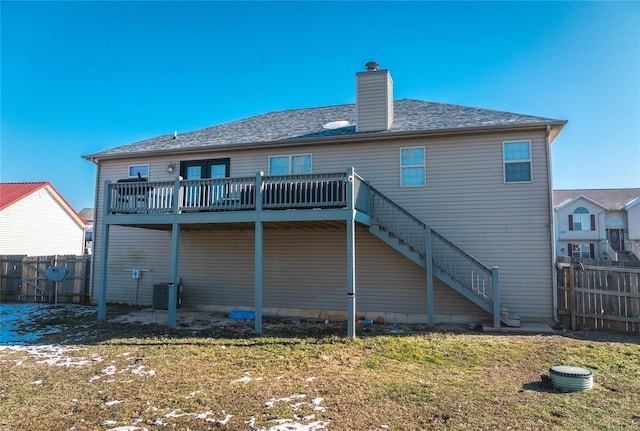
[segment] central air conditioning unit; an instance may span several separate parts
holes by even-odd
[[[169,300],[169,293],[170,289],[175,288],[175,283],[159,283],[153,285],[153,293],[152,308],[159,310],[168,310]],[[177,293],[176,306],[178,309],[181,305],[183,296],[183,288],[181,283],[179,283],[177,289],[178,289]]]

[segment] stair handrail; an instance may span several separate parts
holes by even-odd
[[[406,245],[424,255],[426,249],[425,240],[425,231],[427,226],[419,219],[375,188],[368,184],[370,195],[370,217],[380,226],[399,239],[403,241]],[[383,214],[383,206],[389,210],[390,214],[386,217]]]
[[[457,266],[451,263],[451,256],[444,256],[439,253],[434,253],[432,260],[436,267],[447,274],[487,302],[493,301],[493,270],[471,255],[431,228],[415,216],[365,181],[370,194],[370,208],[369,215],[374,222],[409,246],[414,248],[422,257],[426,257],[426,247],[425,238],[427,228],[431,233],[432,241],[434,249],[440,243],[455,254],[458,258],[462,258],[470,264],[472,268],[463,275],[457,270]],[[404,224],[412,223],[421,233],[410,238],[406,233],[415,230],[404,226],[400,229],[397,223],[389,224],[379,212],[380,203],[376,201],[382,201],[385,207],[396,213],[395,220],[405,220]],[[479,274],[473,274],[473,267],[478,269]]]
[[[433,236],[437,238],[441,241],[445,243],[449,247],[456,250],[459,254],[464,255],[464,257],[473,262],[477,266],[490,275],[492,273],[492,269],[467,252],[463,250],[459,247],[443,236],[436,231],[432,230]]]

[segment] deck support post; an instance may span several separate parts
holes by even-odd
[[[499,266],[492,266],[492,285],[493,307],[493,324],[494,328],[499,328],[501,325],[501,318],[500,314],[501,310],[500,299],[499,276]]]
[[[255,296],[254,300],[255,316],[255,333],[262,333],[262,290],[263,260],[263,222],[258,220],[255,224]]]
[[[102,235],[101,242],[102,240],[100,255],[101,261],[100,284],[98,298],[98,320],[106,320],[107,286],[107,267],[108,253],[109,231],[110,226],[103,222],[102,231]]]
[[[263,280],[263,223],[260,219],[262,208],[263,199],[262,194],[262,182],[264,173],[260,171],[256,174],[255,197],[255,208],[258,215],[258,220],[255,224],[255,234],[254,277],[255,288],[254,295],[254,321],[256,333],[262,333],[262,318]]]
[[[427,298],[427,302],[428,326],[434,326],[433,280],[433,261],[432,238],[432,232],[430,228],[426,226],[425,233],[425,268],[426,276]]]
[[[111,180],[105,180],[103,191],[104,198],[102,216],[102,234],[100,252],[100,264],[101,268],[99,289],[98,296],[98,320],[106,320],[107,287],[107,263],[108,257],[109,231],[110,225],[105,222],[105,216],[109,213],[110,201],[110,189]]]
[[[171,328],[175,328],[177,319],[177,310],[178,292],[180,281],[178,276],[179,266],[179,255],[180,229],[180,224],[173,222],[172,229],[171,256],[170,279],[170,283],[168,291],[168,321],[167,326]]]
[[[347,194],[347,206],[350,215],[348,220],[346,220],[347,232],[347,323],[347,336],[352,339],[356,337],[356,305],[355,292],[356,288],[355,249],[355,217],[354,194],[354,176],[355,174],[353,166],[348,171]]]

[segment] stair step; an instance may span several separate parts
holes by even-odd
[[[505,324],[506,326],[511,327],[520,327],[521,324],[520,317],[510,312],[506,311],[501,311],[500,316],[501,322]]]

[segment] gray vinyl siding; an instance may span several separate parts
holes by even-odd
[[[136,296],[136,280],[132,279],[131,269],[138,269],[143,270],[142,275],[138,282],[138,304],[151,304],[153,283],[167,283],[169,279],[171,240],[171,233],[169,232],[117,226],[110,227],[108,265],[107,300],[110,302],[134,304]],[[94,278],[93,296],[97,296],[97,287],[96,280],[100,273],[100,266],[95,266],[93,270],[98,272]],[[96,250],[97,254],[94,259],[98,257],[100,250]]]
[[[267,224],[264,242],[263,307],[273,309],[346,310],[346,229],[300,230],[270,230]],[[186,231],[181,234],[179,269],[185,296],[184,306],[209,305],[224,308],[252,308],[254,303],[254,231]],[[425,272],[363,229],[358,229],[356,239],[357,310],[359,314],[376,313],[425,314],[427,306]],[[151,305],[154,284],[168,282],[170,255],[170,234],[134,228],[114,227],[110,237],[110,248],[121,250],[109,259],[108,301],[134,303],[136,282],[131,277],[131,268],[146,269],[138,283],[138,305]],[[448,315],[482,316],[483,312],[440,283],[436,283],[434,299],[439,314]]]
[[[636,241],[640,240],[640,204],[635,204],[627,209],[627,215],[628,235],[629,239]],[[639,243],[636,247],[640,245]]]
[[[550,218],[545,133],[541,132],[492,134],[451,138],[407,139],[395,142],[322,145],[273,148],[191,155],[188,159],[231,158],[230,176],[249,176],[268,169],[268,156],[312,153],[315,173],[345,171],[351,166],[375,187],[488,266],[499,265],[502,303],[523,318],[549,318],[553,316]],[[264,254],[264,307],[345,309],[344,277],[346,260],[344,230],[266,230]],[[183,232],[181,239],[180,272],[191,301],[236,306],[253,304],[253,231],[203,232]],[[357,241],[357,285],[359,309],[423,313],[426,306],[424,271],[364,230],[359,230]],[[502,141],[531,140],[533,182],[504,184]],[[399,148],[424,145],[426,154],[426,187],[400,187]],[[482,315],[481,311],[450,289],[437,282],[435,296],[435,315]],[[106,178],[114,180],[126,177],[128,164],[144,162],[139,159],[135,161],[104,161],[101,165],[96,227],[100,222],[103,183]],[[148,262],[165,255],[162,265],[169,266],[170,233],[149,231],[144,238],[148,243]],[[150,164],[150,180],[164,180],[176,176],[165,172],[167,163],[185,160],[174,155],[143,161]],[[101,237],[99,232],[96,236],[94,280],[99,280],[99,258]],[[109,289],[118,271],[124,283],[124,271],[112,267],[110,258]],[[126,253],[111,236],[110,255]],[[153,280],[167,281],[168,269],[161,278],[154,269]],[[206,269],[218,266],[221,272],[212,277]],[[138,242],[138,233],[128,235],[129,241]]]
[[[393,119],[393,86],[390,74],[386,71],[365,72],[356,74],[357,98],[357,131],[362,132],[388,130]]]

